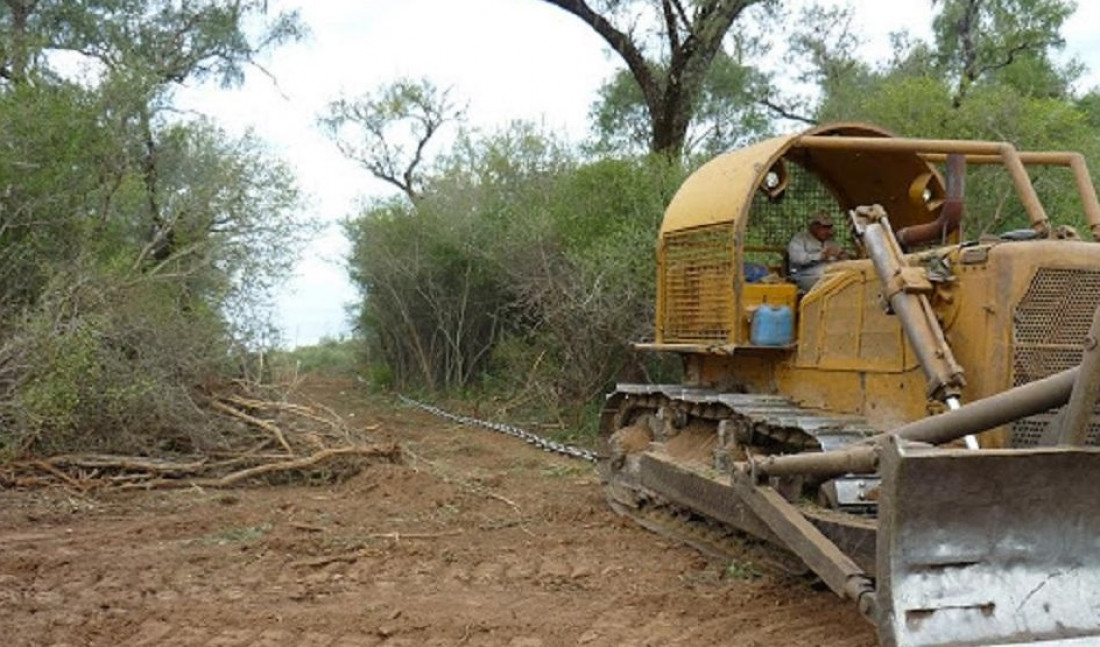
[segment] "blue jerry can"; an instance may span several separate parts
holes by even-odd
[[[751,344],[758,346],[782,346],[790,344],[793,339],[793,317],[791,308],[785,305],[779,306],[773,306],[766,304],[761,304],[753,314],[751,326]]]

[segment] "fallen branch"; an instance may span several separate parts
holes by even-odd
[[[346,435],[347,430],[340,416],[330,409],[322,405],[316,405],[326,413],[328,417],[317,414],[313,407],[287,402],[268,400],[261,400],[235,395],[219,396],[218,400],[250,409],[262,410],[263,409],[281,411],[292,413],[304,418],[327,425],[336,431]],[[364,428],[365,431],[372,431],[378,429],[381,425],[375,424]]]
[[[82,494],[86,493],[88,488],[81,483],[74,479],[46,461],[30,461],[31,466],[47,473],[62,481],[66,485]]]
[[[264,430],[273,435],[276,440],[281,444],[288,454],[294,455],[295,453],[287,441],[282,431],[276,426],[264,420],[254,417],[218,400],[210,400],[210,406],[214,409],[240,419]]]
[[[311,410],[308,406],[285,402],[269,400],[261,400],[234,395],[227,395],[217,397],[220,401],[233,404],[252,409],[272,409],[292,412],[319,421],[331,423],[331,421],[323,419]]]
[[[60,455],[37,461],[56,468],[63,467],[72,467],[86,469],[111,469],[121,471],[149,472],[159,474],[182,474],[197,473],[209,466],[205,457],[191,462],[183,463],[138,457],[103,454],[88,454],[86,455]]]
[[[123,489],[156,489],[197,487],[204,488],[227,488],[247,479],[271,473],[298,470],[314,466],[329,459],[340,456],[362,456],[376,458],[383,458],[391,462],[399,461],[402,451],[395,443],[386,445],[354,446],[322,450],[310,456],[297,459],[266,464],[237,471],[219,478],[161,479],[140,484],[125,484],[119,487]]]

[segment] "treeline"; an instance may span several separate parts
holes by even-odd
[[[453,97],[426,81],[403,81],[333,103],[321,121],[342,150],[371,173],[402,190],[398,197],[374,201],[346,225],[353,244],[351,276],[362,292],[358,323],[374,384],[453,394],[476,393],[478,401],[552,412],[570,424],[592,422],[605,393],[617,379],[676,379],[677,359],[640,356],[628,344],[653,336],[655,239],[665,205],[685,175],[715,152],[774,134],[832,121],[868,121],[905,136],[1010,141],[1022,149],[1081,150],[1100,169],[1100,94],[1077,87],[1085,70],[1078,61],[1060,59],[1061,31],[1074,6],[1058,0],[952,0],[932,4],[933,38],[927,41],[897,33],[889,61],[860,59],[853,9],[812,6],[792,17],[775,2],[688,2],[686,13],[644,16],[654,5],[640,1],[590,5],[603,13],[575,12],[624,59],[627,68],[606,82],[592,106],[591,137],[583,143],[563,142],[534,127],[518,125],[492,135],[470,135]],[[967,180],[966,237],[1027,225],[1003,173],[972,167]],[[1083,222],[1071,175],[1061,168],[1032,174],[1050,213],[1063,222]],[[724,40],[709,32],[710,61],[687,47],[690,33],[703,28],[732,30]],[[446,147],[438,133],[456,125],[458,143]],[[650,25],[649,37],[634,40],[636,24]],[[788,91],[792,78],[810,89],[802,95]],[[576,5],[546,1],[573,14]],[[779,70],[763,67],[767,60],[783,61]],[[682,117],[686,100],[688,123],[668,122]]]
[[[374,384],[459,393],[471,389],[488,390],[499,400],[552,413],[581,409],[605,391],[609,377],[628,373],[638,378],[649,369],[629,348],[629,342],[652,335],[654,236],[664,206],[681,180],[681,170],[660,157],[586,161],[550,135],[519,123],[497,134],[462,141],[429,180],[415,202],[404,199],[382,200],[347,225],[353,243],[352,276],[366,295],[358,323],[368,342]]]
[[[353,249],[348,268],[363,297],[357,310],[358,336],[373,384],[462,395],[476,393],[481,403],[541,412],[572,427],[588,421],[614,380],[677,379],[677,359],[635,355],[628,344],[653,335],[655,237],[665,206],[682,179],[708,155],[770,135],[826,121],[865,119],[903,135],[1008,140],[1023,148],[1079,150],[1100,168],[1100,93],[1080,86],[1084,67],[1057,56],[1073,5],[1061,0],[946,0],[932,4],[933,37],[926,41],[899,33],[888,61],[862,60],[850,9],[812,7],[792,17],[772,0],[560,3],[544,0],[582,19],[624,60],[624,70],[607,81],[592,105],[590,138],[568,143],[537,127],[517,123],[492,134],[470,131],[453,96],[428,81],[402,81],[331,103],[319,123],[345,153],[397,190],[394,197],[374,199],[346,222]],[[85,450],[143,453],[217,448],[227,430],[202,407],[207,390],[228,376],[249,377],[261,371],[255,351],[274,339],[267,317],[273,287],[289,272],[304,229],[297,216],[300,200],[290,172],[251,137],[232,137],[210,122],[176,110],[176,91],[182,84],[239,82],[258,53],[303,35],[296,15],[271,12],[265,0],[39,0],[0,2],[0,409],[0,450],[7,454]],[[1024,224],[1007,185],[977,170],[968,177],[967,236]],[[1069,174],[1057,169],[1034,174],[1051,212],[1062,220],[1080,217]]]
[[[209,387],[257,370],[251,355],[271,334],[264,316],[272,286],[291,268],[293,243],[305,233],[296,220],[298,196],[292,174],[251,137],[234,138],[202,118],[186,118],[174,109],[174,89],[189,81],[237,82],[257,51],[255,43],[275,44],[298,36],[301,29],[293,15],[268,15],[264,1],[178,3],[142,0],[74,2],[46,0],[0,4],[0,297],[0,451],[5,456],[80,451],[132,453],[190,452],[219,446],[224,428],[200,406]],[[242,21],[249,19],[264,27],[250,36],[243,33]]]

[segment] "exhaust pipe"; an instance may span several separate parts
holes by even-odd
[[[946,156],[946,198],[941,207],[939,216],[935,221],[903,228],[896,233],[896,238],[903,248],[907,250],[915,246],[944,239],[957,230],[962,219],[964,208],[966,156],[960,153],[951,153]]]

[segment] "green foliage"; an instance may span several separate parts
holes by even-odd
[[[770,133],[771,123],[769,115],[758,99],[768,93],[767,80],[756,68],[740,63],[724,52],[718,52],[707,71],[697,98],[692,107],[691,122],[685,132],[683,153],[687,155],[703,155],[709,157],[729,148],[742,145]],[[620,70],[598,90],[598,96],[589,109],[593,139],[587,148],[597,155],[645,155],[650,149],[652,138],[652,118],[643,93],[636,80],[625,70]]]
[[[191,400],[193,390],[210,381],[225,367],[228,356],[223,326],[214,315],[179,310],[172,287],[146,282],[133,283],[95,274],[94,268],[77,269],[56,275],[33,310],[10,322],[2,359],[6,369],[1,379],[0,420],[4,420],[4,442],[9,453],[49,453],[79,450],[138,454],[156,451],[194,451],[219,445],[218,431],[208,425]]]
[[[1060,30],[1075,8],[1072,2],[1064,0],[939,0],[940,9],[933,21],[934,40],[940,69],[957,84],[952,102],[957,106],[963,101],[972,85],[986,81],[1012,85],[1017,91],[1034,96],[1062,96],[1072,79],[1069,75],[1078,68],[1071,64],[1066,70],[1057,70],[1052,61],[1051,52],[1062,47],[1064,43]]]
[[[0,28],[10,46],[3,49],[8,59],[5,66],[13,73],[6,76],[20,83],[26,74],[53,75],[47,67],[29,71],[23,66],[47,64],[40,53],[53,50],[76,52],[97,61],[107,68],[134,77],[141,77],[153,85],[212,80],[227,86],[243,82],[245,68],[259,51],[299,39],[305,32],[296,12],[269,12],[267,0],[202,0],[183,2],[164,0],[90,0],[82,2],[67,0],[38,0],[34,2],[7,3],[0,15]]]
[[[278,354],[270,360],[282,364],[281,370],[299,374],[312,373],[333,376],[353,376],[359,374],[364,363],[363,350],[360,342],[350,338],[336,338],[324,337],[316,345],[302,346]]]
[[[397,387],[460,392],[485,387],[505,400],[560,416],[563,409],[584,413],[620,374],[645,371],[628,344],[652,334],[655,271],[653,241],[665,205],[683,174],[663,158],[611,159],[583,164],[557,141],[525,124],[514,124],[510,129],[479,139],[465,136],[439,165],[441,172],[426,183],[427,190],[417,202],[379,201],[346,226],[353,243],[351,274],[365,296],[359,320],[373,361],[384,360]],[[579,424],[583,417],[570,416],[569,425]]]
[[[222,430],[198,408],[207,388],[221,379],[252,370],[248,353],[270,330],[264,315],[273,285],[291,269],[293,249],[309,231],[296,218],[299,198],[287,166],[272,159],[254,137],[233,138],[200,119],[184,121],[171,111],[171,88],[179,83],[209,79],[232,84],[260,50],[301,33],[294,14],[277,14],[265,25],[266,2],[182,2],[132,0],[77,3],[47,0],[35,3],[9,3],[0,10],[0,180],[0,269],[6,278],[0,289],[0,424],[4,453],[85,451],[144,453],[209,449],[223,444]],[[79,80],[67,80],[49,66],[61,50],[82,58],[94,72]]]

